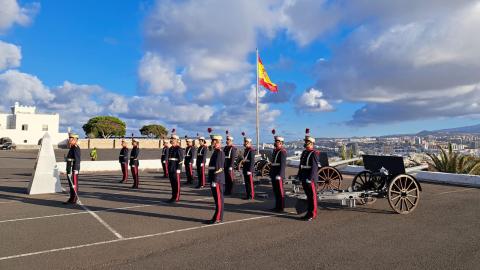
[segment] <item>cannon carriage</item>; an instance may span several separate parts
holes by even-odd
[[[387,198],[390,206],[395,213],[404,214],[408,214],[415,210],[418,205],[420,198],[421,187],[419,182],[411,175],[406,173],[403,158],[394,156],[386,156],[364,155],[363,160],[365,170],[357,174],[354,178],[350,187],[346,190],[339,189],[343,178],[337,169],[326,165],[325,160],[325,156],[320,156],[321,169],[319,171],[319,178],[317,188],[317,193],[318,201],[333,200],[340,201],[343,206],[355,207],[357,203],[359,204],[372,204],[379,198]],[[293,178],[286,180],[286,185],[291,185],[291,191],[286,192],[286,196],[295,198],[299,201],[305,200],[306,196],[301,191],[301,182]]]

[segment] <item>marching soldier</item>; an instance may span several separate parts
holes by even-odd
[[[138,189],[139,187],[139,174],[138,169],[139,165],[139,161],[138,159],[140,151],[138,143],[139,144],[138,140],[134,139],[132,139],[132,145],[133,147],[130,154],[130,163],[132,175],[134,182],[132,186],[133,189]]]
[[[173,203],[179,201],[180,197],[180,176],[182,163],[184,162],[183,151],[179,144],[179,136],[174,133],[174,129],[170,138],[170,142],[171,146],[168,151],[168,175],[170,180],[172,191],[172,198],[167,202]]]
[[[167,178],[168,176],[168,150],[169,152],[168,140],[163,140],[163,145],[161,157],[162,166],[164,174],[164,177]]]
[[[302,184],[305,193],[307,197],[308,206],[308,210],[306,214],[302,219],[309,221],[317,217],[317,202],[316,183],[318,179],[318,153],[314,149],[314,144],[315,140],[313,136],[312,138],[309,133],[309,129],[306,129],[305,143],[304,145],[305,149],[301,155],[299,168],[298,173],[298,177]]]
[[[66,168],[67,178],[70,189],[70,196],[68,201],[64,202],[64,204],[76,204],[78,199],[78,176],[80,169],[81,153],[80,148],[77,143],[79,136],[73,133],[70,133],[68,142],[70,148],[68,153],[66,157]]]
[[[244,137],[244,153],[242,162],[243,164],[243,170],[242,168],[244,178],[246,191],[246,195],[245,200],[250,200],[254,199],[255,196],[253,179],[254,167],[255,159],[254,161],[255,155],[255,150],[252,148],[251,143],[252,139],[250,138]],[[246,133],[242,133],[243,136]]]
[[[273,129],[272,134],[274,135],[275,147],[272,156],[272,160],[270,174],[275,201],[275,206],[272,211],[280,212],[284,212],[284,196],[283,181],[285,177],[286,162],[287,154],[286,150],[283,148],[284,138],[275,134],[275,129]]]
[[[204,137],[199,137],[199,145],[197,152],[196,166],[197,172],[198,183],[197,188],[202,188],[204,187],[206,183],[205,170],[205,166],[207,155],[208,149],[206,145],[206,142]]]
[[[187,184],[192,184],[194,180],[193,169],[193,162],[196,155],[196,148],[193,144],[193,140],[189,138],[186,139],[187,146],[185,150],[185,168],[187,179]]]
[[[232,193],[234,182],[234,175],[233,168],[237,155],[237,151],[236,147],[233,146],[233,142],[234,138],[230,136],[228,130],[226,132],[227,136],[226,137],[226,145],[223,150],[224,151],[225,159],[225,165],[224,169],[225,179],[225,188],[224,195],[231,195]]]
[[[122,148],[120,151],[119,158],[119,162],[121,166],[122,174],[123,176],[121,181],[119,182],[122,183],[126,183],[128,179],[128,155],[129,151],[127,145],[127,143],[123,138],[121,142]]]
[[[208,167],[208,182],[210,183],[211,187],[212,194],[214,198],[216,209],[212,219],[205,222],[208,224],[213,224],[222,222],[223,220],[224,198],[223,193],[225,181],[224,168],[224,164],[225,156],[221,149],[221,143],[222,137],[219,135],[211,135],[212,143],[213,153],[210,159]]]

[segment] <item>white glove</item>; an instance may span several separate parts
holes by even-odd
[[[200,166],[203,167],[204,167],[204,163],[201,163]]]
[[[78,170],[74,170],[73,172],[74,174],[78,174],[80,172]]]
[[[166,163],[166,161],[162,161],[162,163]]]
[[[281,180],[281,176],[276,176],[276,180],[280,181]]]
[[[252,173],[251,172],[247,172],[247,175],[251,175]]]
[[[234,169],[231,167],[229,167],[229,171],[232,171]]]
[[[310,179],[306,179],[306,183],[310,184],[311,182],[311,180]]]
[[[216,183],[214,182],[212,182],[211,185],[212,187],[216,187]]]
[[[176,173],[179,174],[180,174],[181,171],[180,170],[176,170]]]

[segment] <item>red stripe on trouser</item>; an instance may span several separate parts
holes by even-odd
[[[313,197],[313,217],[314,219],[317,215],[317,194],[315,184],[312,180],[311,184]]]
[[[251,197],[253,198],[255,197],[254,186],[253,181],[253,177],[251,173],[250,175],[250,181],[251,193]]]
[[[74,188],[76,193],[78,193],[78,174],[74,173],[74,178],[73,176],[74,180]]]
[[[280,191],[281,205],[282,210],[284,207],[284,197],[283,182],[281,177],[280,180],[278,182],[279,187]]]
[[[190,174],[190,178],[193,179],[193,173],[192,164],[190,164],[189,167]]]
[[[176,201],[179,201],[180,197],[180,174],[178,173],[176,173],[177,179],[177,190]]]
[[[166,159],[165,164],[165,169],[166,167],[165,172],[165,174],[168,178],[169,173],[168,172],[168,162]]]
[[[202,170],[201,168],[202,174],[201,185],[204,186],[205,184],[205,173],[204,166],[202,166]]]
[[[123,181],[127,181],[128,179],[128,163],[127,164],[126,162],[122,164],[124,165],[123,172]]]
[[[216,220],[220,220],[222,208],[221,210],[221,200],[220,187],[218,183],[216,186],[216,191],[217,203],[216,208],[217,206],[217,210],[215,218]]]

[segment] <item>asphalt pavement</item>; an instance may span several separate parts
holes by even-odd
[[[244,189],[240,182],[236,185],[234,197],[226,197],[224,222],[216,225],[204,225],[201,221],[212,218],[214,206],[209,189],[198,189],[182,184],[181,202],[173,205],[164,202],[170,197],[170,184],[158,172],[140,171],[140,190],[130,190],[130,184],[119,184],[122,175],[115,173],[81,174],[79,179],[81,206],[62,205],[67,198],[67,193],[29,196],[26,192],[37,153],[33,151],[0,151],[0,269],[253,269],[478,269],[480,262],[480,189],[422,183],[423,190],[419,206],[410,215],[400,215],[393,212],[384,198],[371,205],[348,208],[333,202],[319,202],[319,217],[311,222],[300,221],[295,209],[295,200],[288,199],[286,213],[279,214],[268,211],[273,205],[270,185],[264,181],[254,187],[259,195],[255,201],[241,201]],[[115,160],[117,150],[106,150],[101,156]],[[145,151],[145,157],[158,158],[155,151]],[[351,182],[352,176],[345,176],[344,186]],[[63,157],[62,149],[56,152],[58,160]],[[66,181],[62,176],[62,186],[67,188]],[[295,169],[290,168],[287,174],[294,174]]]

